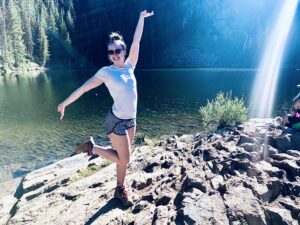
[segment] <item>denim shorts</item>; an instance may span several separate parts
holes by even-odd
[[[129,132],[127,130],[132,127],[136,126],[136,120],[135,118],[129,119],[121,119],[114,115],[111,109],[109,111],[106,117],[105,124],[105,130],[107,135],[110,135],[108,134],[113,133],[117,135],[125,135]]]

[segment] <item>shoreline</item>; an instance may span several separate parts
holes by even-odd
[[[247,71],[259,71],[259,68],[243,67],[245,68],[225,67],[177,67],[179,68],[169,67],[149,68],[145,67],[147,68],[136,68],[137,71],[205,71],[222,72],[222,71],[226,72]],[[0,75],[4,76],[12,74],[17,75],[21,73],[39,73],[44,72],[50,70],[56,71],[67,70],[73,70],[90,71],[99,69],[101,67],[89,68],[75,68],[77,67],[71,68],[68,67],[64,68],[52,68],[42,67],[35,65],[32,66],[34,67],[30,67],[21,69],[12,69],[14,70],[9,69],[5,71],[4,71],[0,69]],[[281,68],[281,70],[292,70],[296,71],[300,73],[300,69],[298,68]]]
[[[28,63],[21,66],[17,68],[16,67],[6,66],[1,65],[0,70],[0,75],[4,76],[7,75],[12,75],[29,74],[39,74],[49,69],[45,67],[44,67],[32,62],[28,62]]]

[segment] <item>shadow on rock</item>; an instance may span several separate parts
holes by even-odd
[[[97,212],[84,224],[86,225],[90,225],[94,222],[101,216],[109,212],[110,210],[118,208],[124,210],[128,209],[130,207],[122,205],[120,201],[116,198],[112,198]]]

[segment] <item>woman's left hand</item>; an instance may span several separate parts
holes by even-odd
[[[64,116],[65,106],[63,104],[59,104],[57,108],[57,112],[60,113],[60,120],[62,120]]]
[[[154,15],[154,14],[153,10],[152,12],[147,12],[147,10],[145,10],[140,13],[140,17],[147,18],[145,17],[149,17],[153,15]]]

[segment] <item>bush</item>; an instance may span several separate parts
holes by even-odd
[[[236,97],[233,100],[231,92],[225,94],[221,92],[217,94],[215,99],[211,101],[208,100],[207,105],[203,107],[200,107],[199,111],[201,116],[201,121],[202,125],[205,130],[211,131],[230,126],[235,126],[245,121],[246,122],[248,109],[245,107],[243,98],[240,99]]]

